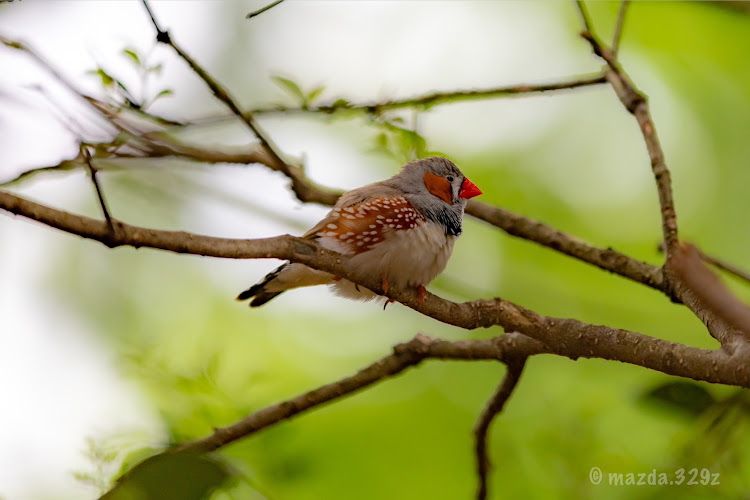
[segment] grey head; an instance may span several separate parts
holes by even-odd
[[[444,157],[430,157],[406,164],[398,174],[384,182],[388,185],[402,191],[410,202],[426,219],[440,224],[448,235],[459,236],[462,231],[462,219],[467,200],[482,193],[471,181],[469,181],[454,163]]]

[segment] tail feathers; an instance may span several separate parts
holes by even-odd
[[[242,301],[255,297],[249,304],[250,307],[258,307],[264,304],[283,292],[283,290],[271,292],[265,289],[272,281],[276,279],[279,275],[290,263],[285,263],[267,275],[259,282],[241,293],[237,296],[236,300]]]
[[[271,292],[269,293],[260,293],[254,297],[254,298],[249,304],[250,307],[258,307],[263,305],[267,302],[284,292]]]
[[[276,269],[267,275],[258,283],[249,288],[238,295],[237,300],[242,301],[253,298],[249,305],[252,307],[259,307],[285,291],[293,288],[326,284],[330,284],[334,282],[333,278],[330,274],[311,269],[301,264],[289,263],[287,262]]]

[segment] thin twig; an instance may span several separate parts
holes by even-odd
[[[701,259],[717,268],[726,272],[746,282],[750,283],[750,273],[747,272],[732,264],[712,256],[707,255],[702,250],[698,250]]]
[[[705,262],[745,282],[750,283],[750,273],[741,269],[735,265],[713,256],[707,254],[695,246],[695,249],[698,253],[699,257]],[[660,253],[664,253],[664,246],[663,242],[658,245],[657,249]]]
[[[11,40],[0,35],[0,43],[2,43],[8,47],[25,52],[29,56],[33,59],[42,67],[52,75],[55,79],[72,92],[80,96],[80,93],[76,87],[51,64],[33,49],[22,42]]]
[[[9,187],[32,178],[38,174],[46,172],[53,172],[66,171],[74,169],[79,165],[72,160],[64,160],[57,165],[35,168],[22,172],[14,177],[0,183],[0,187]]]
[[[477,495],[477,500],[486,500],[488,491],[488,475],[491,465],[487,449],[488,431],[493,420],[503,409],[513,392],[521,376],[527,358],[523,357],[516,360],[512,360],[507,363],[507,370],[500,384],[482,412],[474,429],[475,439],[475,452],[479,481]]]
[[[251,12],[246,15],[246,19],[250,19],[259,15],[269,10],[283,2],[285,0],[277,0],[269,4],[262,8],[255,11]]]
[[[37,52],[22,42],[10,40],[0,35],[0,42],[8,47],[25,52],[29,56],[43,69],[49,73],[52,77],[71,92],[88,103],[90,98],[83,93],[54,66]],[[99,110],[94,107],[97,112]]]
[[[90,177],[94,186],[103,215],[111,231],[114,232],[114,226],[104,198],[103,192],[97,178],[97,169],[92,165],[91,156],[87,145],[81,145],[80,150],[90,173]]]
[[[666,246],[667,259],[676,248],[679,242],[676,215],[671,184],[671,177],[665,161],[663,152],[648,107],[646,99],[635,87],[617,61],[612,50],[608,48],[599,40],[594,32],[583,3],[580,0],[576,2],[586,30],[582,35],[590,44],[594,53],[603,59],[609,67],[606,75],[616,94],[624,106],[636,119],[641,129],[651,161],[652,170],[655,178],[659,197],[662,219],[662,230]]]
[[[618,52],[623,30],[625,17],[626,12],[629,5],[629,0],[622,0],[618,13],[613,38],[611,50],[615,58],[617,58]]]
[[[606,84],[607,80],[604,74],[600,73],[595,75],[587,75],[576,77],[566,81],[536,84],[522,84],[482,89],[443,91],[407,98],[359,104],[340,99],[330,104],[303,107],[278,105],[253,109],[245,112],[254,117],[272,114],[305,114],[310,113],[333,114],[339,112],[349,112],[363,111],[371,114],[396,109],[433,107],[457,102],[519,96],[529,94],[559,91]],[[133,112],[167,125],[176,127],[212,125],[236,118],[234,115],[204,116],[185,122],[170,120],[140,109],[132,109]]]
[[[156,38],[158,42],[169,45],[190,67],[204,82],[212,92],[215,97],[222,102],[238,117],[242,120],[258,139],[262,145],[274,159],[277,169],[294,180],[294,176],[286,162],[277,151],[275,147],[255,122],[252,115],[248,113],[243,113],[239,106],[226,89],[220,84],[173,40],[168,31],[162,30],[148,4],[147,0],[141,0],[147,11],[157,34]]]
[[[360,104],[353,104],[343,100],[336,101],[332,104],[302,107],[277,106],[252,110],[253,115],[284,113],[317,113],[330,114],[340,111],[363,111],[376,114],[385,111],[406,108],[426,108],[456,102],[505,97],[573,89],[581,87],[592,86],[607,83],[606,75],[600,74],[577,77],[567,81],[537,84],[523,84],[482,89],[443,91],[407,98]],[[200,118],[193,123],[202,123]]]
[[[581,0],[575,0],[578,7],[578,11],[581,18],[582,23],[586,32],[593,34],[593,26],[591,22],[589,14],[584,2]]]

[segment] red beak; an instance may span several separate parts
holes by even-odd
[[[483,194],[481,190],[471,181],[467,178],[465,178],[461,186],[459,193],[459,198],[469,199],[479,195]]]

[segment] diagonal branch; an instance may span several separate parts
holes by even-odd
[[[629,363],[673,375],[711,382],[750,387],[750,360],[743,349],[733,353],[723,350],[711,351],[692,347],[606,326],[588,324],[572,319],[545,317],[503,298],[455,303],[425,292],[423,303],[417,290],[391,287],[385,294],[380,281],[352,267],[345,256],[323,249],[311,241],[286,235],[270,238],[245,240],[213,237],[178,231],[166,231],[134,226],[113,219],[114,231],[105,222],[51,208],[0,190],[0,209],[29,218],[66,232],[101,242],[109,247],[125,246],[154,248],[174,252],[223,258],[242,259],[275,258],[300,263],[344,278],[397,301],[418,312],[444,323],[466,329],[487,328],[498,325],[506,330],[520,333],[541,343],[546,351],[573,359],[592,357]]]
[[[618,52],[623,30],[625,17],[626,12],[629,5],[629,0],[622,0],[618,13],[611,49],[614,57],[617,58]]]
[[[396,375],[428,358],[439,359],[496,359],[502,361],[519,356],[527,356],[543,352],[539,343],[521,335],[508,335],[490,340],[449,342],[418,334],[409,342],[395,346],[393,353],[366,367],[355,374],[254,413],[230,426],[217,429],[208,437],[180,445],[171,451],[213,451],[237,440],[251,435],[277,422],[288,419],[333,400],[340,399],[373,384]]]
[[[293,178],[286,162],[281,157],[274,146],[255,122],[252,115],[248,113],[243,113],[239,106],[226,89],[204,69],[173,40],[168,31],[162,30],[155,18],[147,0],[141,0],[157,33],[156,37],[157,41],[168,45],[181,57],[209,88],[216,98],[225,104],[236,116],[242,120],[258,139],[274,160],[275,168]]]
[[[732,264],[718,258],[706,254],[698,249],[700,258],[705,262],[743,281],[750,283],[750,273],[747,272]]]
[[[477,500],[486,500],[488,492],[488,475],[491,465],[487,450],[487,442],[489,427],[493,420],[503,409],[518,383],[527,359],[525,356],[507,362],[507,371],[498,387],[480,416],[474,431],[475,435],[475,451],[479,481]]]
[[[710,311],[737,331],[737,336],[750,341],[750,308],[736,297],[730,291],[712,271],[701,262],[701,252],[693,246],[688,244],[682,244],[669,260],[668,265],[676,278],[702,303],[704,308]]]
[[[676,216],[673,199],[670,174],[664,158],[664,154],[657,136],[655,127],[652,121],[645,96],[637,90],[617,61],[615,52],[604,45],[596,36],[584,4],[579,0],[577,4],[585,29],[581,36],[589,42],[594,53],[605,61],[608,66],[606,76],[616,94],[624,106],[636,119],[641,129],[651,161],[652,170],[656,181],[661,209],[662,223],[662,230],[666,248],[667,258],[678,246],[678,234]]]
[[[608,80],[623,105],[636,119],[639,125],[648,151],[660,201],[662,226],[667,264],[674,253],[679,251],[678,230],[671,183],[671,178],[657,134],[649,110],[645,96],[637,90],[619,63],[613,50],[606,47],[596,36],[584,4],[579,0],[577,4],[585,30],[581,35],[591,45],[593,52],[605,61],[608,67],[606,74]],[[720,342],[724,348],[731,352],[735,347],[736,342],[744,338],[743,334],[723,318],[716,315],[714,310],[706,307],[706,303],[683,283],[670,279],[669,268],[665,264],[664,283],[664,292],[674,300],[684,303],[706,326],[710,334]],[[619,14],[624,15],[624,8]]]
[[[613,249],[597,247],[542,223],[526,217],[518,215],[504,209],[473,200],[467,205],[466,213],[491,224],[505,231],[509,235],[529,240],[605,270],[666,293],[662,271],[660,267],[637,260]]]
[[[275,0],[275,1],[255,11],[251,12],[246,15],[246,19],[250,19],[260,15],[278,5],[284,1],[285,0]]]
[[[223,150],[208,150],[180,143],[166,136],[147,133],[143,134],[124,126],[116,108],[84,95],[62,77],[56,69],[29,48],[18,42],[0,38],[7,45],[25,50],[49,71],[74,92],[82,97],[120,131],[128,133],[131,140],[145,147],[144,154],[112,154],[118,158],[174,156],[209,163],[235,163],[242,164],[261,163],[274,170],[281,171],[292,180],[292,188],[299,201],[333,205],[343,192],[315,184],[297,167],[286,164],[286,171],[280,169],[277,161],[263,151],[229,153]],[[496,226],[513,236],[524,238],[645,285],[664,291],[662,273],[660,268],[631,258],[611,249],[598,248],[536,221],[499,208],[473,201],[467,208],[467,213]],[[404,100],[395,100],[363,105],[346,105],[349,109],[376,112],[389,109],[418,106],[433,106],[461,100],[486,98],[567,89],[599,84],[607,82],[603,75],[582,77],[566,82],[532,85],[519,85],[490,89],[433,93]],[[1,184],[7,186],[18,182],[36,173],[57,170],[68,170],[76,166],[75,162],[80,157],[53,167],[45,167],[22,173],[17,177]],[[255,111],[256,113],[278,111],[334,112],[345,108],[334,106],[304,109],[275,108]],[[198,65],[193,69],[202,77],[207,76],[213,85],[219,85]],[[156,27],[158,33],[162,33],[147,3],[147,11]],[[195,64],[191,58],[189,64]]]
[[[94,186],[103,215],[111,231],[115,230],[114,229],[113,223],[101,188],[97,178],[97,171],[92,164],[91,155],[86,145],[82,145],[80,149],[81,153],[84,158],[89,171],[91,180]]]

